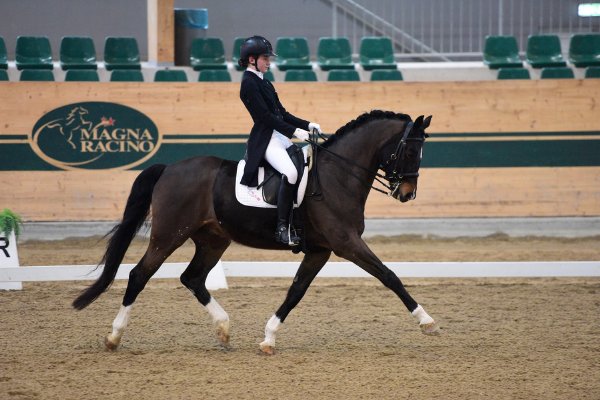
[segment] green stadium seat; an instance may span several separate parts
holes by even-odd
[[[112,71],[110,78],[110,82],[143,82],[144,80],[142,72],[140,70],[128,69],[117,69]]]
[[[572,69],[568,67],[546,67],[542,68],[540,78],[543,79],[574,79],[574,74]]]
[[[52,70],[53,68],[51,46],[49,40],[46,36],[18,36],[16,44],[16,65],[18,70],[29,69],[43,69]]]
[[[71,37],[62,37],[60,48],[60,65],[63,70],[76,69],[97,69],[95,48],[93,40],[89,37]]]
[[[190,53],[190,64],[195,71],[209,69],[214,70],[227,68],[223,43],[221,38],[209,37],[207,38],[197,38],[192,41]]]
[[[0,69],[0,81],[9,81],[9,79],[7,71],[3,69]]]
[[[276,48],[275,52],[277,55],[276,65],[279,70],[284,71],[295,69],[304,69],[308,70],[312,69],[310,62],[310,56],[307,39],[304,37],[278,37],[276,43]]]
[[[522,68],[499,68],[498,71],[497,79],[501,80],[522,79],[530,79],[530,74],[528,69]]]
[[[558,36],[554,35],[530,35],[527,42],[526,59],[529,64],[534,68],[553,67],[565,67],[566,63],[562,54],[560,40]]]
[[[245,40],[247,38],[241,37],[236,37],[234,40],[232,54],[232,62],[234,66],[237,71],[241,71],[245,69],[237,64],[240,56],[241,46]]]
[[[68,69],[65,75],[65,81],[84,82],[99,82],[99,77],[97,70],[84,69]]]
[[[391,40],[387,37],[363,37],[360,42],[359,59],[360,64],[365,70],[384,69],[396,69],[396,64],[394,60],[394,53]]]
[[[490,69],[494,69],[516,67],[522,67],[523,65],[520,59],[518,45],[515,37],[511,36],[486,36],[484,48],[483,61]]]
[[[318,43],[317,58],[317,62],[321,70],[327,71],[333,69],[354,69],[354,65],[352,61],[352,52],[350,43],[348,39],[344,37],[340,38],[326,37],[321,37]]]
[[[401,71],[395,69],[392,70],[374,70],[371,74],[371,81],[402,81],[403,77]]]
[[[136,39],[132,37],[108,37],[105,39],[104,52],[104,56],[105,68],[110,71],[118,69],[132,69],[137,70],[141,69],[140,57],[138,45]]]
[[[315,72],[311,70],[288,70],[285,74],[285,82],[317,82],[317,77]]]
[[[271,82],[274,82],[275,80],[275,78],[272,72],[270,70],[266,72],[263,77]]]
[[[585,69],[585,78],[600,78],[600,67],[598,66],[590,66]]]
[[[231,82],[231,77],[230,73],[226,70],[219,69],[209,70],[211,69],[200,70],[198,81],[201,82]]]
[[[569,60],[578,68],[584,68],[590,66],[600,66],[600,34],[575,34],[570,38],[569,55]]]
[[[8,69],[7,51],[6,48],[4,40],[1,36],[0,38],[0,70],[4,70]]]
[[[336,81],[360,81],[359,73],[355,70],[335,69],[329,71],[327,80],[331,82]]]
[[[187,82],[188,80],[186,73],[182,70],[170,70],[167,69],[163,70],[157,70],[154,76],[154,82]]]
[[[48,70],[32,69],[26,69],[21,72],[20,81],[55,81],[53,71]]]

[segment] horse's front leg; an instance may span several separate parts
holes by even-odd
[[[327,250],[322,252],[314,253],[307,253],[301,263],[291,286],[283,303],[272,317],[268,321],[265,328],[265,336],[264,341],[260,343],[260,350],[265,354],[271,355],[274,354],[275,348],[276,333],[290,312],[300,301],[306,292],[311,283],[330,257],[331,251]]]
[[[338,248],[334,248],[335,254],[348,260],[354,263],[379,280],[388,288],[392,290],[401,300],[409,311],[417,320],[422,332],[427,335],[435,335],[439,334],[439,327],[431,316],[426,312],[422,306],[418,304],[406,290],[400,279],[387,267],[383,264],[360,237],[353,240],[347,240]]]

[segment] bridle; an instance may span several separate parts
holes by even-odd
[[[424,144],[425,137],[409,137],[414,124],[411,120],[407,124],[402,137],[398,143],[394,152],[390,156],[388,160],[384,163],[379,165],[378,169],[386,170],[392,164],[392,172],[383,177],[389,182],[389,186],[376,177],[377,181],[381,183],[390,190],[389,195],[395,198],[400,186],[405,178],[418,178],[421,159],[421,154],[414,171],[405,171],[399,170],[399,163],[407,146],[408,142],[421,142],[421,151],[423,142]],[[381,174],[377,173],[377,177],[381,177]]]
[[[399,163],[405,151],[408,142],[424,142],[424,137],[414,138],[409,137],[414,125],[414,121],[409,121],[406,125],[403,134],[394,151],[385,162],[379,164],[377,170],[373,171],[369,169],[357,164],[353,161],[332,151],[318,143],[318,138],[327,139],[326,137],[315,130],[312,131],[311,137],[307,142],[312,145],[315,161],[318,149],[325,151],[334,156],[353,166],[363,170],[375,176],[375,180],[384,186],[390,192],[387,192],[372,185],[366,185],[369,189],[373,189],[379,192],[396,198],[401,184],[405,178],[416,178],[419,176],[420,158],[415,171],[403,171],[398,169]],[[392,172],[384,175],[378,172],[380,169],[385,171],[392,165]],[[361,182],[361,179],[352,172],[348,171],[349,175],[354,177]],[[320,195],[320,193],[312,192],[310,196]],[[314,174],[317,178],[317,187],[320,188],[318,181],[318,174]],[[386,179],[388,183],[384,182],[382,179]]]

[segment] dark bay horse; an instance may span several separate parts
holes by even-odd
[[[234,187],[237,163],[214,157],[195,157],[168,166],[157,164],[145,169],[134,181],[121,222],[113,228],[103,259],[104,268],[99,278],[73,301],[74,308],[83,309],[101,295],[111,284],[133,238],[144,222],[151,206],[151,233],[147,251],[131,272],[121,308],[105,341],[106,346],[113,350],[117,348],[127,325],[132,305],[151,277],[169,256],[189,238],[195,243],[196,251],[189,265],[180,277],[181,281],[207,310],[215,323],[218,339],[226,346],[229,340],[229,316],[205,288],[205,279],[232,241],[256,248],[284,250],[291,249],[275,243],[273,234],[276,223],[276,210],[243,206],[235,198]],[[365,203],[375,179],[379,175],[389,183],[390,194],[402,203],[415,198],[423,145],[431,118],[421,116],[413,122],[408,115],[376,110],[362,115],[345,125],[320,146],[315,161],[319,168],[310,170],[307,193],[320,192],[320,197],[306,197],[299,211],[303,214],[304,238],[302,250],[305,254],[283,303],[266,324],[264,340],[259,347],[266,354],[273,354],[276,333],[290,312],[300,301],[313,280],[328,260],[332,252],[354,263],[379,280],[396,294],[415,318],[424,334],[437,334],[437,324],[409,294],[398,277],[377,258],[363,241]]]

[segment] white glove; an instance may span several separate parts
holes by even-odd
[[[292,135],[303,141],[305,141],[309,139],[309,132],[299,128],[296,128],[296,129]]]
[[[310,122],[308,127],[310,132],[312,132],[314,128],[315,129],[316,129],[319,134],[323,133],[322,132],[320,125],[320,124],[312,122]]]

